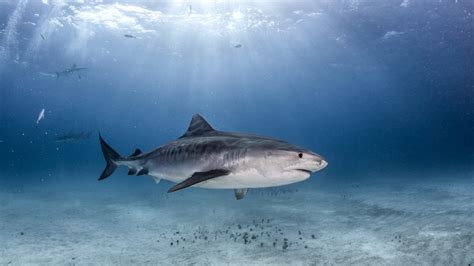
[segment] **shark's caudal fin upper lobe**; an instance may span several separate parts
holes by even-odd
[[[98,180],[102,180],[106,178],[112,174],[116,169],[117,165],[114,161],[119,159],[122,157],[106,143],[100,134],[99,135],[100,143],[102,150],[104,158],[105,159],[107,164],[104,170]]]

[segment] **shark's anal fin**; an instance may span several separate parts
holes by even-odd
[[[180,183],[176,184],[175,186],[168,190],[168,194],[170,192],[174,192],[178,190],[183,189],[198,183],[214,178],[227,175],[231,172],[229,170],[221,169],[214,169],[209,171],[203,172],[196,172],[190,177]]]
[[[144,168],[142,169],[139,171],[138,170],[137,176],[146,175],[148,174],[148,169]]]
[[[157,185],[160,181],[161,179],[161,178],[154,176],[151,177],[154,179],[154,180]]]
[[[129,156],[131,157],[136,156],[141,154],[143,152],[139,149],[137,149]]]
[[[137,172],[138,171],[134,168],[129,168],[128,175],[135,175]]]
[[[235,198],[238,200],[243,199],[247,193],[248,192],[248,188],[243,188],[245,189],[234,189],[235,194]]]

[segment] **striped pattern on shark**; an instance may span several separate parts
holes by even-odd
[[[123,157],[115,151],[99,136],[102,149],[107,165],[98,180],[102,180],[110,176],[118,166],[126,166],[129,170],[128,175],[150,175],[157,181],[164,179],[176,183],[178,183],[167,192],[172,192],[192,186],[196,187],[216,189],[234,189],[236,198],[240,199],[244,197],[249,188],[258,188],[280,186],[303,181],[309,178],[311,173],[322,170],[328,164],[323,157],[307,149],[301,148],[283,141],[255,135],[219,131],[212,128],[210,124],[197,113],[192,119],[188,129],[182,136],[175,140],[147,153],[143,153],[138,149],[128,157]]]

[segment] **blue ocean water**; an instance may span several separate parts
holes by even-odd
[[[138,193],[163,194],[173,184],[165,181],[156,186],[151,179],[144,177],[127,177],[125,169],[120,169],[106,181],[96,182],[105,165],[98,140],[99,132],[121,154],[130,154],[137,148],[149,151],[182,135],[194,114],[199,113],[216,129],[252,133],[281,139],[310,149],[324,156],[330,165],[303,183],[266,194],[279,193],[296,197],[291,191],[308,187],[313,191],[325,191],[317,184],[346,184],[356,182],[395,180],[407,187],[413,182],[429,182],[433,178],[452,184],[465,182],[471,186],[474,167],[474,2],[470,0],[419,1],[415,0],[383,1],[350,0],[292,1],[229,1],[225,0],[179,1],[128,1],[0,0],[0,177],[3,184],[24,190],[24,194],[12,193],[8,188],[2,198],[12,204],[20,200],[12,197],[28,198],[28,186],[40,186],[43,192],[54,186],[56,195],[73,198],[68,189],[72,186],[81,194],[81,183],[87,184],[83,190],[98,189],[97,194],[111,193],[107,199],[111,202],[128,197],[127,187]],[[192,189],[181,191],[179,205],[195,195],[226,197],[220,191]],[[229,203],[236,210],[253,203],[268,209],[263,199],[250,195],[243,204]],[[64,260],[42,261],[32,258],[15,263],[64,264]],[[472,262],[465,254],[453,259],[454,264]],[[466,194],[467,210],[473,209],[473,195]],[[21,254],[11,245],[2,255]],[[69,133],[75,134],[76,139],[57,141]],[[13,216],[4,217],[4,228],[14,221]],[[82,262],[101,263],[93,256]],[[354,262],[376,264],[383,262],[359,260]],[[471,237],[461,249],[473,246]],[[395,260],[388,263],[402,264],[411,260]],[[352,260],[328,261],[345,264]],[[311,198],[299,198],[299,204]],[[104,263],[127,263],[113,260]],[[272,265],[276,261],[261,260]],[[73,66],[86,69],[74,71]],[[115,187],[120,194],[112,193]],[[234,199],[229,191],[229,201]],[[8,258],[3,263],[16,260]]]

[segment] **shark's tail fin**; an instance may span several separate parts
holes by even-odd
[[[103,154],[107,164],[104,170],[98,180],[102,180],[108,177],[116,170],[117,166],[117,165],[115,161],[121,158],[121,156],[108,145],[104,140],[100,134],[99,135],[100,143],[102,150]]]

